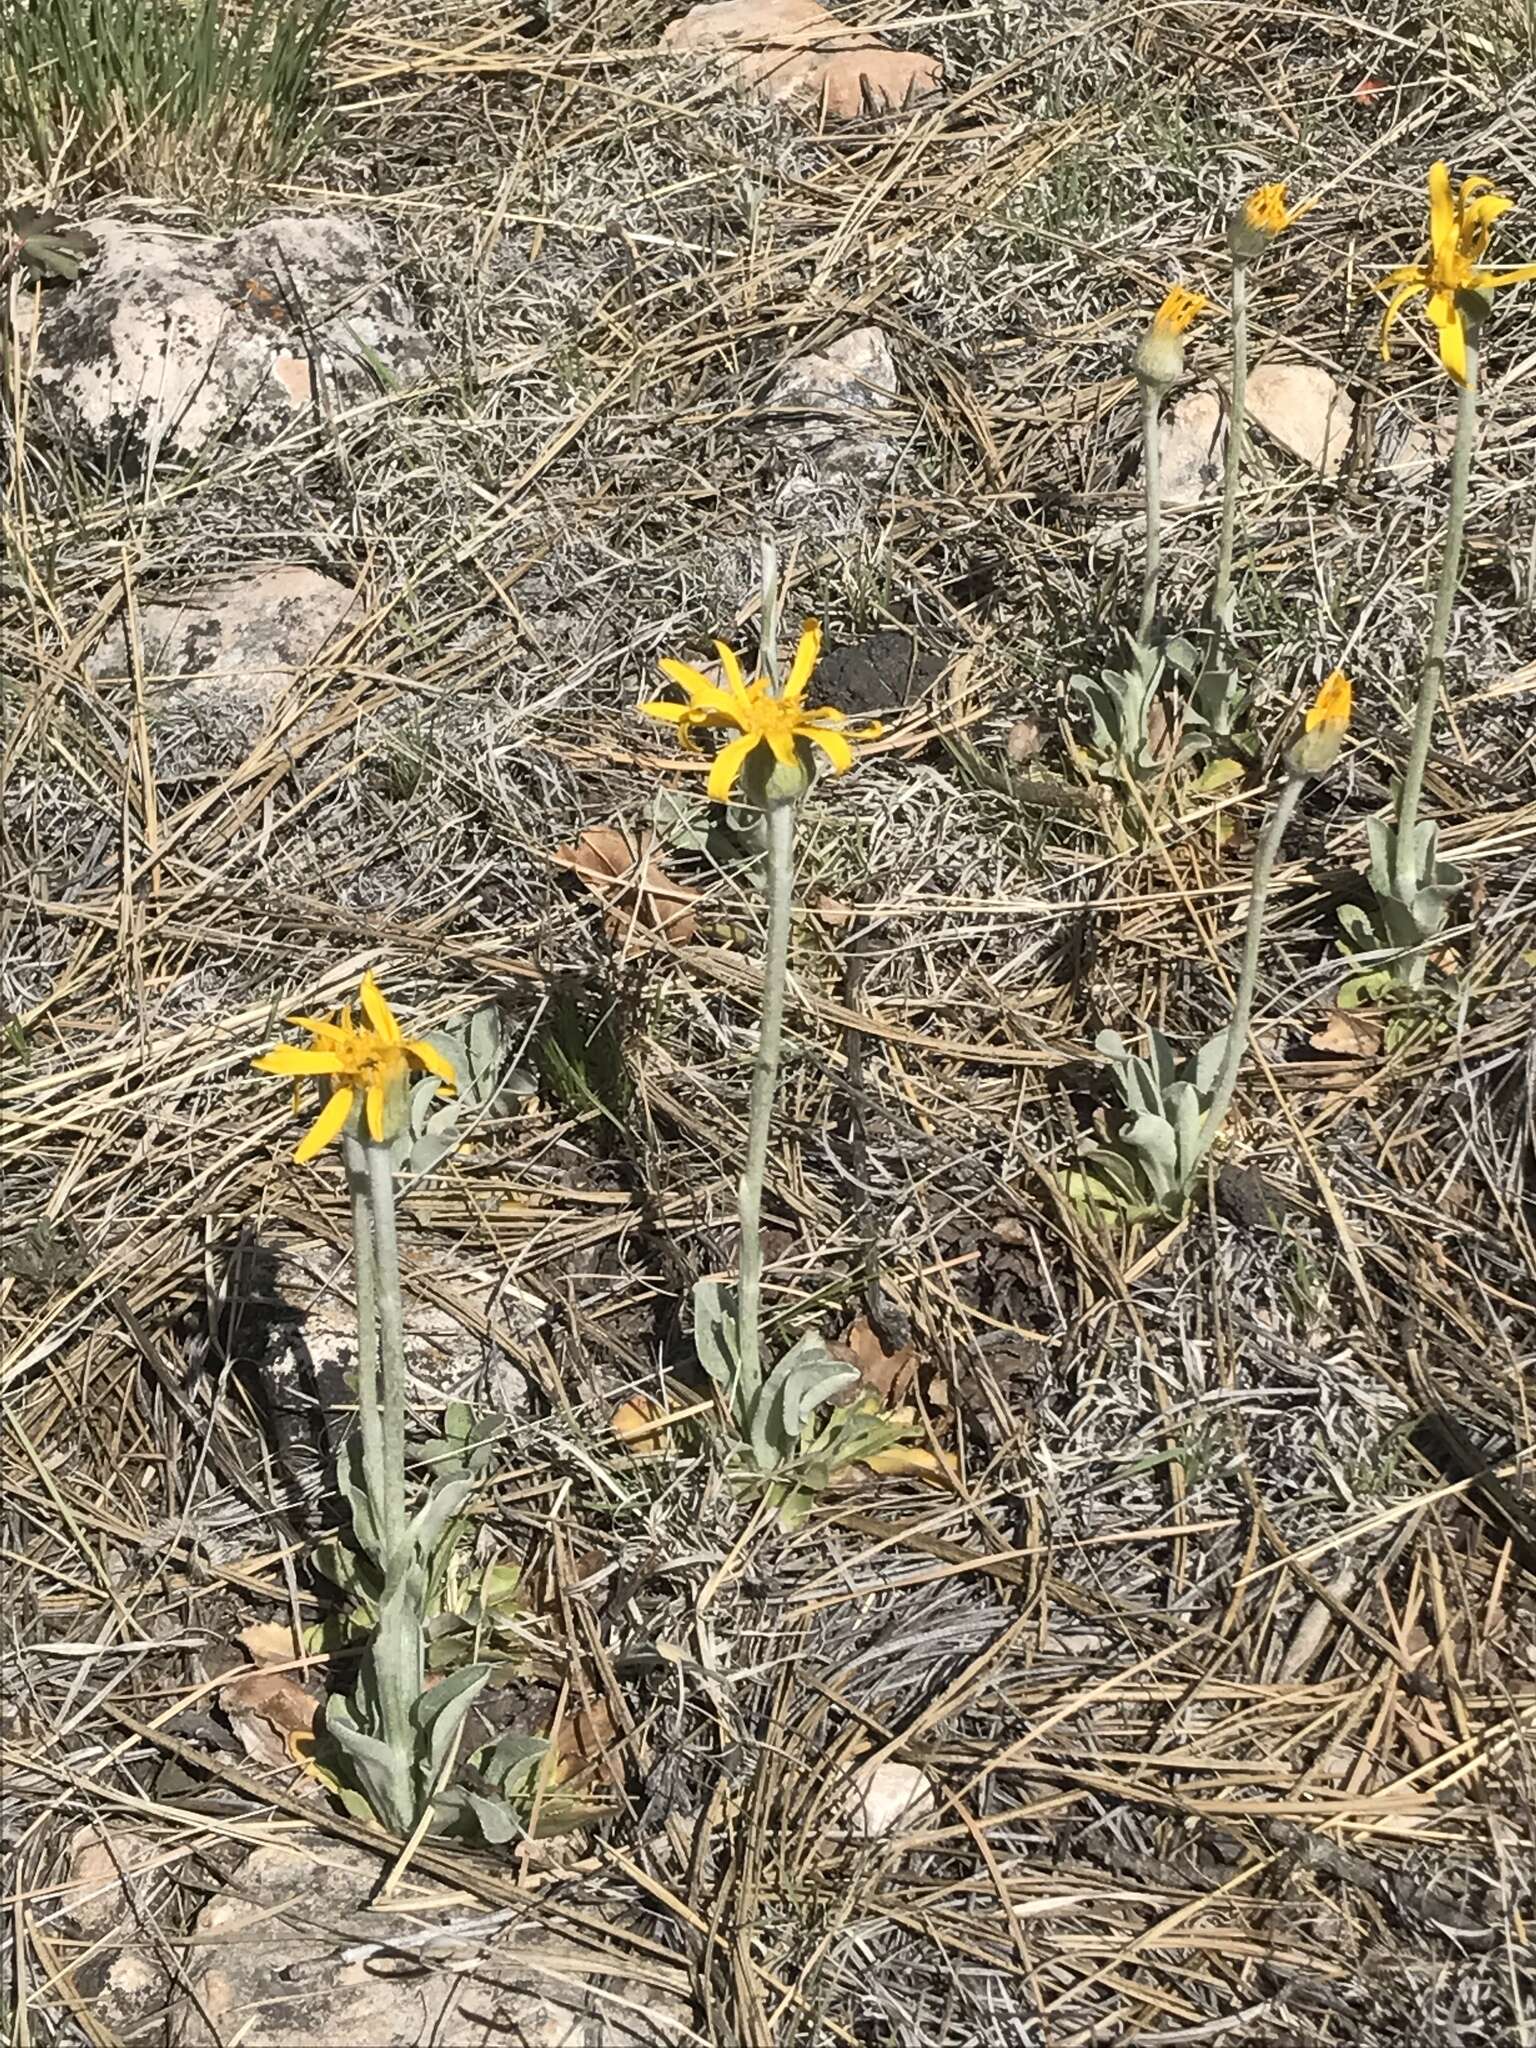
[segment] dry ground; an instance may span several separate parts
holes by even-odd
[[[1509,259],[1536,258],[1536,119],[1529,6],[1458,20],[1385,6],[935,4],[904,29],[949,66],[942,103],[824,139],[655,55],[667,7],[616,0],[544,16],[449,1],[355,13],[332,57],[340,108],[326,150],[271,205],[361,209],[388,239],[435,346],[435,377],[267,448],[129,489],[28,441],[9,494],[7,1680],[18,2043],[95,2039],[49,1922],[69,1836],[89,1816],[257,1838],[285,1809],[237,1794],[204,1819],[167,1787],[167,1740],[231,1629],[316,1605],[300,1542],[307,1505],[261,1402],[258,1251],[346,1243],[340,1175],[290,1167],[287,1102],[246,1064],[287,1010],[336,1003],[370,961],[409,1015],[434,1022],[494,995],[533,1040],[556,1018],[604,1053],[455,1158],[410,1201],[406,1261],[451,1310],[462,1270],[500,1283],[472,1328],[527,1386],[488,1514],[496,1545],[526,1561],[547,1652],[622,1732],[614,1813],[559,1883],[525,1870],[529,1922],[669,1967],[708,2041],[819,2045],[1536,2043],[1536,1712],[1532,950],[1536,873],[1536,287],[1501,299],[1432,803],[1473,883],[1447,939],[1458,971],[1443,1030],[1357,1059],[1312,1049],[1340,974],[1332,912],[1390,787],[1437,563],[1444,476],[1393,477],[1380,452],[1449,402],[1417,334],[1382,367],[1368,279],[1417,250],[1428,162],[1493,173],[1523,204],[1505,228]],[[890,705],[915,645],[930,677],[865,764],[809,804],[792,1028],[770,1195],[775,1309],[841,1329],[869,1297],[911,1338],[954,1490],[869,1480],[780,1536],[734,1500],[709,1437],[654,1463],[616,1452],[605,1419],[623,1393],[690,1399],[678,1305],[692,1276],[727,1264],[753,1023],[758,908],[750,861],[673,855],[708,901],[694,942],[615,941],[552,853],[594,821],[642,822],[669,774],[664,739],[631,714],[660,654],[750,641],[756,546],[782,473],[776,370],[865,320],[885,328],[901,372],[902,457],[893,486],[849,528],[830,507],[784,532],[792,612],[819,611],[834,649],[886,632],[858,689]],[[1320,201],[1264,272],[1258,333],[1334,370],[1370,424],[1334,484],[1274,464],[1246,502],[1240,621],[1270,739],[1303,686],[1340,660],[1357,678],[1357,737],[1286,841],[1252,1061],[1225,1148],[1231,1173],[1172,1234],[1095,1235],[1050,1192],[1086,1118],[1092,1034],[1157,1021],[1186,1043],[1220,1024],[1264,782],[1214,803],[1169,784],[1134,846],[1112,834],[1061,744],[1068,681],[1133,603],[1136,409],[1124,365],[1139,313],[1177,275],[1221,293],[1220,222],[1237,193],[1279,175]],[[306,678],[288,727],[220,776],[187,779],[127,701],[86,681],[81,656],[116,608],[253,560],[304,561],[357,579],[369,608],[340,665]],[[887,1746],[933,1773],[935,1816],[861,1850],[827,1821],[848,1762]],[[1191,616],[1212,561],[1209,509],[1179,519],[1166,611]],[[494,1902],[524,1866],[457,1854],[464,1891]],[[1011,780],[1003,742],[1027,718],[1043,749]],[[157,1908],[173,1941],[196,1896],[167,1884]],[[1220,365],[1215,321],[1191,350],[1197,375]]]

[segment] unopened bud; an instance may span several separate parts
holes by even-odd
[[[1287,767],[1293,775],[1311,777],[1321,775],[1332,765],[1342,746],[1349,724],[1352,707],[1352,686],[1342,671],[1334,671],[1321,686],[1305,717],[1303,731],[1287,754]]]
[[[1176,285],[1168,293],[1142,336],[1133,361],[1134,372],[1140,382],[1162,392],[1169,388],[1183,375],[1185,356],[1184,336],[1194,321],[1211,303],[1206,296]]]
[[[1273,183],[1259,187],[1229,219],[1227,232],[1229,248],[1235,263],[1244,263],[1262,255],[1273,240],[1299,217],[1300,209],[1293,211],[1287,208],[1285,183]]]

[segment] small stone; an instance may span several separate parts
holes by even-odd
[[[814,0],[707,0],[668,26],[661,45],[670,52],[711,56],[735,83],[810,115],[843,122],[897,110],[943,87],[943,64],[928,54],[891,48],[876,35],[837,19]]]
[[[1354,403],[1326,370],[1317,365],[1293,363],[1263,363],[1251,371],[1246,392],[1249,422],[1313,471],[1326,478],[1336,475],[1348,450],[1353,433]]]
[[[880,1839],[903,1827],[916,1827],[934,1814],[938,1798],[927,1774],[916,1766],[898,1761],[863,1764],[854,1771],[844,1804],[844,1814],[851,1832],[865,1839]]]
[[[806,354],[787,363],[774,384],[768,402],[773,419],[776,458],[796,471],[778,495],[778,510],[785,516],[805,517],[825,511],[828,498],[857,506],[888,484],[900,452],[894,435],[897,376],[889,345],[879,328],[865,327],[851,331],[823,351]]]
[[[1162,504],[1165,509],[1197,505],[1220,489],[1225,437],[1225,410],[1219,394],[1212,388],[1197,388],[1163,409],[1159,425],[1159,444]]]

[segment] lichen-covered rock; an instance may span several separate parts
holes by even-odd
[[[781,371],[770,392],[769,405],[774,417],[774,451],[778,464],[793,471],[778,495],[777,508],[784,517],[812,517],[837,505],[862,504],[888,484],[899,456],[894,405],[897,391],[896,370],[886,338],[879,328],[863,327],[851,331],[824,350],[793,359]]]
[[[317,662],[359,607],[357,593],[340,581],[304,567],[265,566],[209,582],[173,602],[148,602],[138,606],[138,672],[143,684],[146,715],[154,740],[157,779],[223,770],[244,757],[300,677]],[[87,665],[92,676],[108,682],[132,680],[135,670],[125,622],[119,619],[94,650]]]
[[[163,1932],[170,1913],[172,1878],[178,1864],[192,1853],[190,1845],[179,1850],[153,1834],[99,1823],[84,1824],[70,1839],[67,1885],[44,1920],[49,1936],[71,1963],[75,1993],[125,2048],[158,2048],[164,2037],[163,2014],[172,1984],[163,1960]]]
[[[654,2048],[697,2040],[676,2001],[643,1985],[604,1980],[587,1951],[502,1925],[503,1916],[461,1909],[370,1910],[369,1901],[383,1873],[379,1860],[347,1845],[314,1837],[259,1847],[201,1912],[187,1954],[186,1999],[171,2025],[172,2048],[214,2048],[238,2040],[244,2048],[505,2048]]]
[[[68,440],[78,458],[98,469],[134,476],[163,458],[192,458],[221,437],[263,443],[303,414],[321,416],[378,391],[386,380],[411,381],[426,365],[426,344],[369,228],[357,220],[320,215],[277,218],[216,240],[189,237],[107,218],[86,224],[96,249],[71,287],[48,296],[39,323],[35,377],[38,422]]]

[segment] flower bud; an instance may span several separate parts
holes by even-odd
[[[1302,209],[1288,210],[1285,183],[1273,183],[1259,187],[1229,219],[1227,233],[1229,249],[1235,263],[1245,263],[1263,254],[1274,239],[1297,219]]]
[[[1287,767],[1293,775],[1312,777],[1320,775],[1330,767],[1338,755],[1348,728],[1352,707],[1352,686],[1343,672],[1335,670],[1323,683],[1305,716],[1304,729],[1287,754]]]
[[[1182,376],[1184,368],[1184,336],[1193,322],[1211,303],[1206,296],[1175,285],[1170,290],[1142,336],[1133,360],[1134,373],[1142,384],[1160,392],[1166,391]]]
[[[755,746],[748,756],[741,775],[741,795],[749,805],[766,810],[797,802],[807,793],[814,778],[814,761],[808,744],[802,737],[795,740],[795,757],[791,763],[781,762],[766,740]]]

